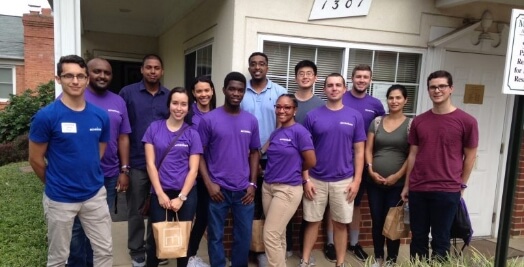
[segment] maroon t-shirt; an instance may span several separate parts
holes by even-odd
[[[463,158],[464,158],[463,148],[474,148],[478,146],[479,133],[476,119],[462,110],[458,109],[448,114],[435,114],[430,110],[414,118],[411,128],[408,140],[409,144],[418,146],[418,151],[412,171],[409,178],[409,187],[410,191],[428,191],[459,192],[462,181]]]

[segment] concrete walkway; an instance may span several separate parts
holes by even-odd
[[[114,222],[112,230],[113,236],[114,266],[123,267],[127,267],[131,266],[131,262],[127,248],[127,224],[126,220],[121,222]],[[473,242],[476,249],[489,257],[495,255],[495,244],[496,240],[490,239],[478,239]],[[524,253],[524,238],[516,238],[510,240],[510,247],[508,256],[513,256],[520,255],[520,259]],[[316,266],[320,267],[329,266],[334,266],[335,264],[326,260],[322,251],[316,250],[312,252],[316,260]],[[205,262],[209,263],[209,259],[207,253],[207,246],[205,238],[203,238],[198,254]],[[403,262],[408,260],[409,256],[409,245],[401,245],[398,262]],[[363,262],[357,261],[356,258],[348,253],[346,257],[347,266],[365,266]],[[294,267],[298,266],[299,258],[296,253],[292,257],[288,258],[287,265],[289,267]],[[176,267],[176,260],[174,259],[164,266],[172,267]],[[373,255],[373,248],[364,248],[369,255]],[[254,262],[250,262],[249,267],[255,267],[258,265]]]

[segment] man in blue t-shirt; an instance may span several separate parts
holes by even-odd
[[[204,156],[201,160],[199,169],[210,196],[208,228],[208,249],[211,266],[216,267],[226,267],[226,261],[223,240],[226,217],[231,208],[233,219],[233,242],[231,255],[231,267],[247,266],[251,237],[257,174],[260,144],[259,131],[257,119],[251,114],[239,108],[246,89],[246,80],[243,74],[236,72],[231,72],[225,77],[223,91],[225,98],[224,106],[217,108],[203,116],[199,126],[199,132],[204,150]]]
[[[45,185],[43,203],[44,213],[48,230],[48,253],[47,266],[64,266],[68,257],[74,219],[78,216],[91,243],[94,253],[93,266],[111,267],[113,262],[112,255],[111,219],[106,199],[106,190],[104,186],[104,175],[100,165],[100,161],[110,137],[109,117],[105,111],[85,101],[84,94],[88,80],[86,63],[81,57],[74,55],[62,56],[57,65],[57,71],[56,82],[62,86],[63,92],[62,98],[41,109],[32,119],[29,136],[29,162],[38,177]]]

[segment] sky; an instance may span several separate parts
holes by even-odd
[[[0,0],[0,14],[17,16],[21,16],[25,13],[29,13],[29,4],[40,5],[42,9],[43,8],[50,8],[49,4],[47,0]]]

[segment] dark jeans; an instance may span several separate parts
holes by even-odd
[[[224,201],[218,202],[210,200],[209,204],[208,225],[208,250],[210,261],[212,267],[226,267],[226,261],[223,240],[226,218],[230,209],[232,210],[233,220],[233,239],[231,265],[233,267],[248,267],[248,258],[250,246],[252,230],[252,225],[254,213],[254,203],[243,205],[241,199],[246,194],[246,190],[236,191],[227,190],[222,188],[221,191],[224,197]]]
[[[205,231],[208,225],[208,215],[209,201],[210,197],[206,187],[201,177],[197,177],[197,181],[196,188],[198,195],[198,200],[197,202],[195,219],[191,233],[189,244],[188,255],[190,257],[196,255],[202,238]]]
[[[70,247],[70,252],[68,260],[68,267],[93,267],[93,251],[90,242],[83,229],[80,221],[77,215],[75,218],[72,230],[72,235]],[[118,179],[118,175],[114,177],[105,177],[104,182],[104,186],[107,192],[107,201],[110,211],[112,211],[114,206],[116,195],[117,197],[116,187]]]
[[[409,201],[410,223],[412,235],[412,240],[410,246],[410,256],[412,259],[417,257],[429,259],[429,236],[430,230],[432,238],[431,245],[433,251],[431,257],[439,260],[448,256],[450,248],[450,234],[451,228],[458,206],[460,199],[460,192],[419,192],[409,191]]]
[[[378,259],[384,259],[384,243],[386,243],[388,256],[387,256],[386,261],[392,262],[396,262],[398,255],[400,244],[400,240],[394,240],[386,239],[382,234],[382,232],[387,214],[390,208],[396,206],[401,199],[400,195],[402,191],[403,187],[401,186],[383,187],[376,184],[374,182],[364,181],[367,185],[368,200],[369,204],[372,221],[372,234],[375,258]]]
[[[144,217],[140,214],[140,210],[143,206],[148,195],[151,189],[151,184],[146,170],[130,168],[129,186],[126,195],[128,214],[128,245],[129,253],[132,259],[140,257],[145,257],[145,248],[144,236],[145,234],[147,239],[151,234],[151,229],[145,226]]]
[[[197,204],[197,191],[194,187],[189,193],[186,200],[178,212],[178,219],[181,221],[192,221],[195,215]],[[164,221],[166,220],[166,210],[159,205],[157,194],[152,194],[151,197],[150,213],[149,215],[148,226],[153,223]],[[153,233],[147,237],[147,267],[154,267],[158,266],[159,261],[156,255],[156,244]],[[177,267],[187,267],[188,256],[183,258],[177,258]],[[165,191],[171,200],[175,198],[180,194],[180,190]],[[171,210],[167,211],[168,220],[172,220],[175,216],[175,212]]]

